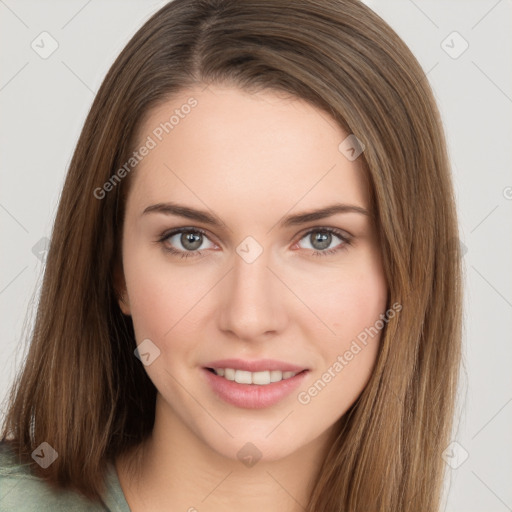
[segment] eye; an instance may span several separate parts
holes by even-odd
[[[209,239],[204,231],[198,228],[179,228],[163,233],[157,241],[162,244],[166,251],[181,258],[198,257],[202,256],[201,249],[208,249],[216,246]],[[301,237],[300,241],[307,240],[310,246],[304,248],[313,250],[312,256],[331,255],[347,248],[351,243],[351,236],[339,229],[327,227],[316,228],[311,229]],[[335,239],[338,239],[340,243],[333,248],[329,248]],[[204,246],[205,241],[210,242],[210,245]]]
[[[351,244],[351,237],[346,233],[335,228],[325,227],[315,228],[308,231],[300,240],[305,240],[309,243],[309,247],[305,247],[314,250],[312,256],[331,255],[347,248],[347,246]],[[341,242],[333,248],[329,248],[336,238]]]
[[[165,250],[173,254],[181,256],[183,258],[201,256],[200,248],[207,249],[216,246],[210,242],[211,246],[203,246],[204,242],[209,240],[206,235],[206,233],[198,228],[181,228],[162,234],[158,241],[163,244]]]

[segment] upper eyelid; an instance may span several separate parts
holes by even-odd
[[[331,232],[339,236],[341,235],[348,239],[353,238],[353,235],[351,233],[344,229],[328,226],[312,226],[314,227],[307,228],[299,234],[301,238],[306,235],[312,232],[326,230],[324,231]]]

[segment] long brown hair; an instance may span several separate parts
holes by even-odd
[[[120,235],[130,174],[101,198],[94,195],[130,157],[141,121],[152,107],[192,85],[222,83],[253,91],[269,89],[286,92],[306,100],[331,115],[347,133],[355,134],[365,147],[362,157],[369,180],[389,292],[389,304],[400,303],[403,310],[385,327],[375,370],[363,392],[343,418],[312,488],[307,511],[437,512],[444,482],[442,453],[450,440],[460,361],[461,315],[461,275],[456,215],[443,127],[430,86],[416,58],[388,24],[359,0],[176,0],[164,6],[142,26],[114,62],[95,98],[70,164],[55,221],[29,353],[11,391],[2,437],[11,441],[19,457],[32,464],[34,472],[55,487],[73,489],[96,501],[102,492],[105,464],[145,440],[154,424],[156,390],[133,352],[136,346],[131,319],[120,312],[114,277],[120,261]],[[46,470],[31,461],[30,453],[45,440],[60,454]]]

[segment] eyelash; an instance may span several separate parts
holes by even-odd
[[[180,256],[181,258],[198,257],[202,255],[202,251],[181,251],[165,245],[165,243],[168,239],[177,234],[186,233],[202,234],[204,236],[208,238],[207,232],[199,228],[178,228],[161,234],[157,242],[162,244],[165,250],[175,256]],[[338,229],[329,227],[316,227],[311,229],[302,235],[299,241],[311,234],[317,232],[334,234],[344,242],[337,248],[320,251],[316,250],[310,255],[315,256],[327,256],[332,255],[347,249],[347,245],[351,245],[351,238],[344,232]]]

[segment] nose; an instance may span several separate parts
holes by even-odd
[[[263,251],[255,261],[249,263],[237,254],[235,255],[232,269],[223,281],[222,286],[218,291],[218,324],[220,329],[237,339],[249,341],[265,340],[271,334],[275,335],[284,330],[287,322],[285,288],[283,284],[276,276],[279,272],[274,269],[267,252]]]

